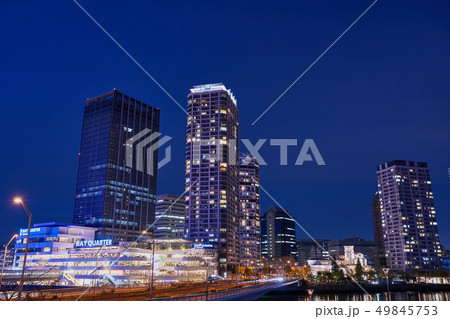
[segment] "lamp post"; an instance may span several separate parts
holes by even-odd
[[[149,282],[150,294],[150,299],[153,299],[153,292],[154,274],[154,267],[155,249],[156,239],[153,232],[152,250],[152,254],[151,271],[151,278]],[[145,230],[141,233],[146,234],[149,236],[150,239],[150,234]]]
[[[240,271],[241,263],[239,260],[236,270],[236,288],[238,288],[239,279],[240,275],[239,277]]]
[[[21,204],[26,212],[29,218],[28,224],[28,228],[26,241],[26,245],[24,255],[23,264],[19,286],[18,295],[18,300],[20,301],[21,300],[22,290],[24,282],[24,275],[28,250],[29,241],[32,215],[31,211],[29,210],[27,206],[24,202],[21,197],[15,197],[14,199],[14,203],[19,204]]]
[[[208,290],[209,276],[209,272],[210,264],[208,259],[206,258],[207,267],[206,276],[206,289],[205,293],[206,297],[206,301],[208,301]]]
[[[95,273],[94,290],[94,294],[96,290],[96,288],[98,285],[98,258],[100,251],[106,246],[104,245],[102,246],[98,249],[98,250],[96,254],[96,266]]]
[[[382,270],[385,276],[387,288],[388,301],[392,301],[391,300],[389,289],[389,280],[388,278],[389,268],[382,268]]]
[[[209,293],[208,286],[210,274],[210,267],[211,259],[212,261],[215,257],[206,256],[204,258],[207,264],[206,279],[206,294],[205,292],[206,297],[206,301],[208,301],[209,297]]]
[[[152,261],[151,276],[151,280],[150,295],[150,299],[153,299],[153,294],[154,276],[154,271],[155,253],[155,248],[156,240],[153,234],[152,254]]]
[[[4,269],[5,264],[6,260],[7,249],[10,243],[17,237],[18,237],[18,234],[14,234],[16,235],[13,235],[7,244],[6,243],[4,254],[3,260],[1,273],[0,278],[0,287],[1,289],[3,275]]]

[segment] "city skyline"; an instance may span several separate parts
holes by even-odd
[[[375,26],[378,11],[373,11],[326,58],[265,117],[253,127],[249,128],[251,122],[289,82],[334,36],[333,28],[342,27],[361,11],[356,3],[346,4],[346,12],[337,18],[327,14],[321,34],[311,35],[311,39],[317,36],[317,42],[298,56],[302,43],[291,42],[293,54],[286,63],[279,62],[264,72],[258,70],[269,57],[280,57],[271,47],[267,56],[255,57],[255,64],[248,60],[226,67],[214,66],[213,70],[207,70],[213,61],[200,62],[195,56],[200,50],[188,56],[196,67],[184,66],[171,54],[167,55],[176,62],[173,69],[153,64],[161,55],[153,53],[146,57],[147,50],[136,52],[141,60],[155,67],[155,71],[178,101],[184,101],[187,88],[199,83],[221,81],[235,92],[240,102],[242,136],[254,139],[272,137],[314,137],[327,163],[327,167],[281,167],[277,165],[261,166],[262,185],[316,237],[339,238],[360,235],[371,239],[370,202],[376,189],[373,167],[389,160],[404,159],[429,162],[440,226],[445,230],[450,223],[445,213],[449,211],[447,167],[448,163],[448,126],[443,125],[448,113],[448,99],[442,89],[447,86],[443,75],[448,67],[443,58],[449,47],[439,41],[439,36],[429,37],[443,22],[432,6],[413,2],[404,17],[406,24],[401,28],[394,23],[386,25],[394,32],[374,39],[372,44],[362,40],[368,32],[381,33]],[[92,32],[91,23],[67,4],[59,4],[76,26],[78,22],[89,34],[80,36],[75,28],[67,30],[76,45],[97,42],[108,48],[103,61],[85,56],[88,49],[79,56],[70,54],[71,44],[60,44],[64,60],[81,61],[89,69],[118,66],[89,78],[76,62],[67,66],[68,79],[59,79],[55,68],[40,52],[41,45],[31,42],[39,61],[43,62],[51,76],[42,82],[35,72],[27,73],[24,84],[33,100],[21,95],[21,89],[12,84],[5,100],[11,107],[5,109],[6,129],[16,137],[13,141],[5,141],[5,146],[11,153],[5,161],[2,210],[9,218],[1,228],[5,243],[18,226],[27,222],[10,202],[15,194],[23,195],[35,212],[34,221],[70,221],[76,175],[73,168],[77,166],[83,100],[88,96],[95,96],[116,87],[131,95],[161,108],[165,134],[179,138],[174,143],[174,165],[160,170],[165,181],[182,180],[178,184],[163,182],[158,187],[158,193],[181,193],[183,189],[183,135],[185,116],[176,106],[141,76],[120,52],[116,52],[103,34]],[[402,38],[399,44],[393,44],[397,54],[382,50],[386,64],[378,71],[368,65],[381,51],[369,52],[385,41],[390,42]],[[4,69],[13,82],[32,67],[26,59],[20,59],[25,65],[19,66],[12,59],[12,65],[18,68],[17,76],[9,66]],[[101,5],[89,4],[88,8],[125,40],[127,35],[114,28],[114,22],[102,17]],[[47,45],[62,32],[52,28],[53,24],[49,21],[37,27],[39,31],[49,30],[48,38],[40,39]],[[345,207],[339,217],[349,222],[340,229],[333,227],[338,221],[330,211],[333,206]],[[427,11],[421,34],[413,24],[417,11]],[[440,62],[423,67],[410,65],[413,59],[427,60],[430,55]],[[362,50],[364,54],[358,63],[340,63],[345,58],[350,58]],[[243,38],[234,33],[233,43],[248,51]],[[262,212],[274,203],[262,193],[261,200]],[[171,80],[177,67],[183,70],[183,74],[197,74]],[[330,226],[318,225],[313,216],[322,215]],[[132,5],[123,15],[126,22],[137,10]],[[443,231],[440,238],[445,246],[450,245],[450,236]],[[280,76],[279,65],[294,71],[286,76]],[[399,8],[394,4],[383,4],[383,12]],[[225,47],[215,43],[211,49],[217,54]],[[377,96],[363,88],[375,84]],[[405,28],[411,28],[413,36],[403,37]],[[262,14],[271,7],[264,3],[259,10]],[[129,39],[131,48],[139,48],[135,39]],[[312,31],[300,22],[297,30]],[[292,195],[297,193],[305,194],[300,202]],[[41,20],[25,10],[23,16]],[[163,47],[161,53],[170,53],[173,47]],[[256,33],[251,41],[256,43],[262,39]],[[370,73],[370,81],[361,74],[361,70]],[[395,65],[398,76],[387,71]],[[425,41],[424,45],[415,44],[417,37]],[[409,57],[398,64],[398,55]],[[340,108],[342,116],[333,111],[337,104]],[[350,207],[344,206],[351,198],[355,198]],[[240,70],[236,76],[226,69]],[[355,85],[349,93],[345,88],[350,84]],[[139,42],[145,37],[142,33],[137,35]],[[249,68],[249,75],[243,71],[246,64]],[[313,6],[310,10],[318,14],[319,10]],[[212,4],[201,12],[214,9]],[[110,14],[120,10],[108,8]],[[401,45],[410,48],[402,52]],[[409,133],[405,135],[394,134],[405,131]],[[273,159],[279,154],[267,154]],[[353,167],[342,172],[342,167]],[[436,56],[438,44],[441,52]],[[362,78],[360,85],[354,81]],[[57,84],[51,77],[58,78]],[[395,84],[396,90],[389,90]]]
[[[374,223],[374,219],[373,206],[375,198],[379,195],[377,191],[372,201],[367,204],[371,206],[371,208],[372,224],[374,228],[378,226]],[[367,233],[362,236],[362,238],[369,239],[374,239],[376,242],[375,234],[373,233],[377,232],[373,228],[371,231],[373,234],[370,235]],[[111,93],[106,93],[104,94],[99,96],[95,98],[91,99],[87,99],[86,105],[88,105],[88,102],[91,100],[93,101],[97,99],[102,99],[106,96],[111,95]],[[122,93],[120,93],[114,88],[115,89],[111,92],[114,94],[119,94],[127,98],[129,98],[127,96]],[[360,234],[351,233],[343,237],[342,234],[340,238],[341,240],[345,237],[360,235]],[[62,221],[56,218],[54,219],[48,220],[45,222],[60,222]],[[137,231],[135,236],[134,239],[138,237],[141,232],[142,231]],[[197,85],[199,86],[194,86],[194,88],[200,88],[205,86],[206,85]],[[75,204],[77,200],[77,198],[78,194],[76,194],[75,199]],[[207,86],[211,86],[216,84],[208,84]],[[205,91],[210,92],[210,88]],[[196,125],[193,121],[193,127]],[[156,166],[155,166],[154,170],[157,171]],[[174,196],[178,197],[178,195],[172,195],[170,196]],[[296,227],[297,231],[299,231],[297,225]],[[81,150],[79,154],[79,155],[82,154]],[[226,90],[225,86],[222,88]],[[292,216],[295,218],[294,213]],[[223,85],[220,82],[219,85]],[[143,103],[137,100],[139,103]],[[243,157],[241,154],[241,158],[245,158]],[[235,98],[231,95],[233,99]],[[159,108],[156,110],[159,111]],[[131,237],[128,239],[131,240]],[[216,89],[215,87],[213,91]],[[156,200],[156,196],[155,194],[155,198]],[[274,205],[271,205],[268,207],[272,206]],[[339,238],[335,238],[333,239],[337,239]],[[292,213],[287,212],[290,214]],[[149,226],[150,224],[146,225]],[[160,193],[160,191],[157,192]],[[190,104],[189,102],[188,105]],[[235,153],[238,154],[240,153]],[[445,249],[445,244],[444,247]]]

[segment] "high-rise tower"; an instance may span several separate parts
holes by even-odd
[[[394,270],[407,270],[418,269],[423,270],[439,268],[442,262],[442,249],[440,244],[432,189],[429,171],[427,163],[400,160],[396,160],[379,165],[377,173],[380,210],[381,214],[381,228],[383,233],[384,247],[388,267]]]
[[[135,158],[131,167],[127,166],[126,154],[131,144],[159,131],[160,110],[155,108],[115,90],[114,91],[86,100],[85,104],[79,161],[73,222],[78,225],[95,227],[99,229],[98,236],[102,238],[111,238],[116,241],[133,241],[154,222],[155,214],[156,185],[157,177],[157,161],[150,162],[143,159]],[[142,144],[143,149],[151,144]],[[157,149],[152,155],[157,158]]]
[[[377,192],[376,192],[371,203],[372,219],[374,237],[374,241],[376,241],[379,245],[380,250],[383,250],[383,243],[384,245],[383,236],[382,225],[381,220],[380,199],[379,193]]]
[[[284,257],[289,256],[296,257],[297,255],[296,236],[295,221],[288,212],[281,208],[271,206],[261,218],[262,248],[262,255],[266,257]]]
[[[240,245],[240,261],[241,265],[255,269],[260,266],[261,258],[261,234],[260,211],[260,198],[259,175],[259,165],[257,161],[254,157],[248,155],[246,156],[241,156],[239,161],[240,203],[240,223],[239,227]]]
[[[190,91],[188,98],[187,140],[186,153],[186,189],[187,221],[186,219],[187,238],[198,243],[213,245],[218,248],[220,272],[234,271],[238,263],[239,255],[239,184],[238,145],[239,131],[238,122],[239,116],[235,97],[222,83],[195,86]]]

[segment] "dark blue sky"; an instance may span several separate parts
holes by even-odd
[[[190,87],[200,83],[222,82],[236,94],[240,114],[240,136],[255,142],[260,138],[314,138],[327,166],[320,166],[310,163],[300,166],[292,165],[301,147],[290,148],[289,166],[278,166],[278,149],[266,143],[261,152],[269,165],[261,168],[261,184],[315,237],[336,238],[358,236],[372,238],[370,202],[376,189],[376,165],[396,158],[429,162],[442,243],[450,247],[450,187],[446,170],[450,163],[450,3],[446,1],[380,0],[255,126],[250,125],[268,105],[285,90],[373,1],[326,0],[266,1],[79,1],[85,8],[184,106]],[[116,88],[161,109],[161,132],[172,137],[172,162],[160,170],[158,178],[158,193],[182,193],[184,186],[185,115],[71,0],[39,1],[3,0],[0,5],[1,50],[0,59],[2,147],[0,173],[0,242],[5,242],[20,227],[26,227],[26,213],[10,201],[15,194],[22,194],[34,215],[34,222],[58,221],[71,222],[84,100]],[[266,196],[262,195],[262,211],[274,203]]]

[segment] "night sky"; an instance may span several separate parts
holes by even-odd
[[[260,152],[269,165],[261,168],[261,183],[314,237],[335,239],[360,236],[372,240],[370,203],[377,188],[376,165],[395,159],[429,162],[442,244],[450,247],[450,185],[447,174],[450,158],[450,3],[445,0],[402,1],[380,0],[255,126],[250,124],[373,2],[360,0],[230,1],[95,1],[79,0],[80,4],[146,68],[181,105],[185,106],[189,89],[196,84],[222,82],[236,95],[240,112],[240,137],[250,139],[254,143],[261,138],[297,138],[300,146],[305,138],[314,138],[327,166],[308,162],[301,166],[293,166],[301,146],[289,147],[289,166],[279,166],[279,148],[265,144]],[[0,242],[4,243],[21,227],[26,227],[27,219],[25,211],[11,202],[14,195],[22,195],[34,215],[33,222],[72,221],[73,208],[84,99],[116,89],[161,109],[161,132],[172,137],[172,162],[160,170],[158,176],[158,193],[180,194],[184,191],[185,141],[186,114],[150,79],[70,0],[39,1],[3,0],[0,4],[1,49],[0,59],[2,147],[0,173]],[[275,203],[262,193],[262,212]],[[299,231],[298,238],[307,237]]]

